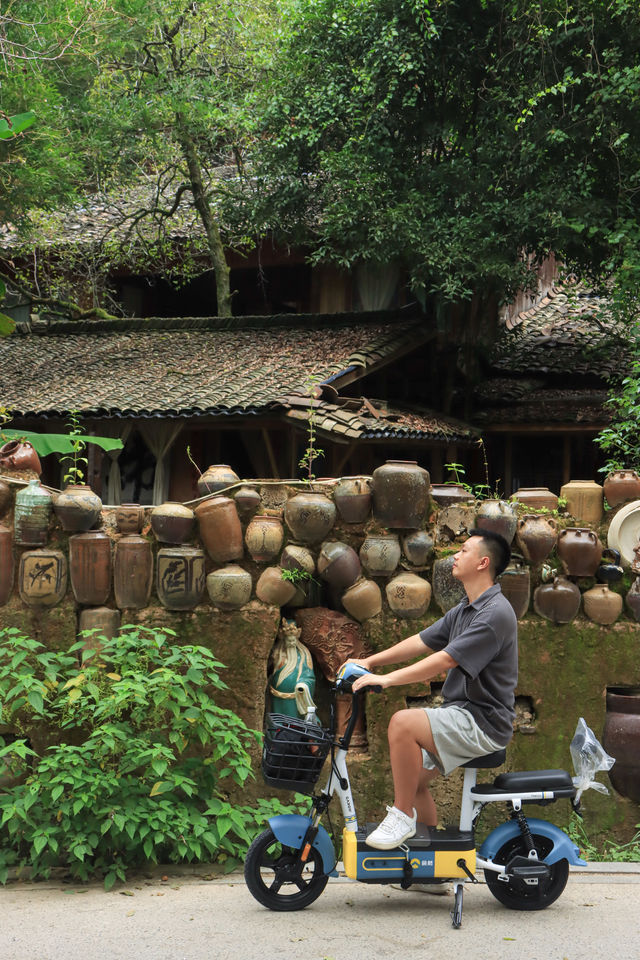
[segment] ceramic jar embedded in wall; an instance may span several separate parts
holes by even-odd
[[[255,513],[259,508],[261,504],[261,498],[258,491],[248,486],[243,486],[233,494],[233,496],[239,515],[245,518]]]
[[[404,618],[417,618],[423,616],[429,605],[431,598],[431,586],[426,580],[412,573],[405,572],[395,577],[386,584],[385,590],[388,604],[392,612],[397,616]]]
[[[86,484],[71,484],[53,498],[53,505],[54,511],[64,530],[70,532],[79,532],[91,530],[99,518],[102,507],[101,498]]]
[[[118,530],[121,534],[139,534],[144,524],[144,508],[141,504],[125,503],[117,506],[114,512],[116,525]]]
[[[344,590],[353,584],[361,575],[361,565],[358,555],[353,548],[342,542],[335,541],[323,543],[318,557],[317,566],[319,575],[332,587],[338,590]]]
[[[434,561],[432,577],[432,584],[433,596],[443,614],[464,599],[466,595],[462,584],[452,575],[455,554],[439,558]]]
[[[151,544],[143,537],[132,534],[124,536],[116,543],[114,551],[114,591],[117,606],[121,609],[141,609],[149,604],[153,575],[153,558]]]
[[[557,521],[551,517],[534,514],[528,514],[518,519],[516,527],[516,542],[520,551],[530,563],[540,563],[549,556],[556,544],[558,527]]]
[[[371,511],[372,495],[370,481],[362,477],[344,477],[339,479],[334,488],[334,501],[341,517],[346,523],[362,523],[367,519]]]
[[[608,773],[612,785],[619,794],[635,802],[640,802],[640,686],[609,686],[606,690],[606,710],[603,737],[603,747],[616,761]]]
[[[253,560],[257,562],[271,562],[276,559],[280,552],[284,538],[284,530],[282,521],[277,516],[255,515],[246,528],[245,541],[247,548]]]
[[[398,538],[394,535],[382,535],[369,534],[365,539],[360,549],[359,554],[361,565],[370,576],[389,576],[394,572],[398,565],[401,555],[401,550]]]
[[[623,610],[623,600],[622,596],[610,590],[607,584],[598,584],[584,592],[582,597],[584,612],[594,622],[603,625],[609,625],[617,620]]]
[[[2,516],[11,504],[11,491],[9,485],[0,480],[0,516]]]
[[[100,637],[111,639],[115,637],[120,629],[121,615],[119,610],[105,607],[97,607],[95,608],[86,608],[81,611],[79,617],[79,632],[90,631],[95,631],[95,635],[86,639],[85,647],[100,649]]]
[[[252,582],[251,575],[239,565],[227,565],[212,572],[207,576],[206,581],[207,592],[212,603],[221,610],[234,610],[240,608],[250,601],[252,589]]]
[[[518,619],[522,618],[528,609],[530,601],[530,570],[523,561],[516,557],[512,557],[511,561],[499,579],[502,592],[511,605]]]
[[[42,470],[39,458],[32,444],[26,441],[13,440],[4,444],[0,449],[0,469],[12,471],[32,471],[39,475],[41,474]]]
[[[71,586],[77,603],[82,605],[99,607],[105,604],[109,597],[111,586],[111,538],[101,531],[88,531],[74,535],[69,538],[69,565]]]
[[[294,538],[303,543],[310,543],[322,541],[328,534],[334,525],[336,514],[336,505],[323,494],[309,491],[297,494],[288,500],[284,509],[285,521]]]
[[[473,499],[472,493],[465,487],[462,484],[450,483],[431,484],[430,495],[439,507],[460,505],[468,503]]]
[[[635,470],[620,470],[611,472],[604,481],[604,495],[610,507],[616,507],[623,503],[640,498],[640,478]]]
[[[256,586],[256,595],[261,601],[278,606],[283,606],[290,602],[294,597],[296,593],[296,585],[289,580],[282,578],[282,568],[278,566],[272,566],[265,569],[258,580]]]
[[[578,577],[589,577],[594,575],[602,557],[603,547],[595,532],[589,528],[567,528],[559,532],[557,544],[557,553],[562,563],[564,571],[567,575]]]
[[[533,603],[535,611],[546,619],[556,623],[566,623],[572,621],[579,612],[581,600],[581,595],[578,586],[564,577],[556,577],[553,582],[538,586],[534,592]]]
[[[561,487],[560,494],[567,501],[566,506],[567,513],[579,521],[592,525],[597,525],[601,522],[603,514],[603,487],[594,481],[588,480],[572,480]]]
[[[0,524],[0,606],[6,604],[12,591],[14,574],[13,539],[11,531],[7,526]]]
[[[513,494],[512,499],[520,503],[527,508],[540,509],[556,510],[558,506],[558,497],[546,487],[521,487]]]
[[[64,597],[67,586],[67,562],[63,553],[58,550],[46,548],[24,552],[20,560],[18,582],[20,596],[24,603],[33,608],[45,608],[57,605]]]
[[[200,548],[176,545],[171,547],[164,547],[158,550],[156,561],[156,590],[161,603],[167,609],[176,611],[193,609],[202,599],[205,587],[205,554]]]
[[[361,578],[344,592],[342,599],[342,604],[349,615],[360,623],[380,613],[382,608],[382,595],[378,584],[372,580]]]
[[[191,509],[178,502],[169,501],[152,508],[150,519],[151,527],[157,540],[163,543],[178,545],[186,542],[190,537],[193,531],[195,523],[195,514]]]
[[[15,541],[18,545],[39,546],[47,543],[49,522],[52,510],[52,498],[48,491],[42,487],[37,479],[31,479],[27,486],[18,492],[15,499],[14,523]]]
[[[372,476],[373,513],[377,522],[390,529],[413,529],[421,527],[429,507],[430,477],[428,471],[421,467],[414,461],[405,461],[389,460],[383,465],[375,469]]]
[[[486,500],[481,503],[476,516],[476,527],[492,531],[501,535],[510,545],[513,540],[517,525],[517,515],[513,505],[503,500]]]
[[[285,569],[292,570],[296,569],[305,571],[311,576],[315,573],[316,565],[314,557],[310,550],[305,547],[290,543],[285,546],[280,558],[280,566]]]
[[[198,521],[200,536],[210,558],[216,563],[222,563],[243,558],[244,544],[241,524],[234,500],[223,496],[214,496],[200,503],[194,510]]]
[[[228,464],[218,464],[209,466],[200,477],[197,483],[198,497],[205,497],[238,483],[240,479]]]
[[[401,541],[402,551],[407,561],[413,568],[422,569],[425,567],[433,552],[434,546],[433,539],[426,530],[415,530],[401,537]]]

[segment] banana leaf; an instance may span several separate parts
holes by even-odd
[[[118,450],[123,448],[123,442],[118,439],[84,435],[74,436],[73,440],[66,434],[45,434],[26,431],[2,430],[0,437],[4,443],[13,440],[25,440],[31,443],[39,456],[45,456],[51,453],[65,454],[74,452],[73,441],[79,440],[85,443],[94,443],[106,451]]]

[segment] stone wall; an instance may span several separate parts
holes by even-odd
[[[447,576],[454,552],[487,507],[459,490],[433,486],[422,503],[420,490],[402,494],[421,515],[418,524],[400,509],[399,517],[381,516],[369,479],[324,481],[311,484],[259,481],[236,483],[185,509],[196,513],[183,540],[203,564],[192,585],[196,595],[188,610],[169,609],[160,575],[167,527],[161,527],[162,508],[144,509],[139,533],[127,534],[118,529],[118,508],[103,508],[94,526],[107,534],[111,573],[123,577],[115,568],[124,537],[131,536],[146,544],[155,571],[145,601],[136,608],[124,607],[112,575],[107,595],[96,609],[78,602],[77,571],[53,602],[31,595],[20,577],[27,560],[39,547],[12,542],[13,584],[0,607],[0,626],[17,626],[54,649],[66,648],[76,640],[80,616],[97,609],[119,611],[120,622],[171,627],[182,641],[208,646],[227,667],[224,677],[228,687],[221,704],[233,708],[252,728],[263,728],[269,661],[282,615],[296,619],[314,656],[319,714],[326,719],[330,683],[345,656],[381,649],[427,626],[458,600],[459,586]],[[623,609],[612,623],[598,623],[586,616],[583,597],[595,584],[593,574],[568,577],[580,590],[578,611],[564,624],[540,614],[541,604],[524,602],[518,590],[520,664],[515,735],[508,750],[507,769],[571,767],[569,744],[580,715],[601,737],[605,716],[604,690],[608,684],[640,683],[640,627],[630,609]],[[440,682],[368,695],[360,749],[353,754],[351,774],[361,817],[375,820],[392,797],[385,729],[392,712],[405,706],[437,702]],[[587,528],[606,547],[608,526],[622,507],[588,523],[551,502],[546,508],[519,501],[498,508],[520,520],[512,550],[530,555],[504,575],[503,583],[528,572],[531,594],[564,569],[556,539],[564,529]],[[639,818],[638,804],[612,793],[608,799],[590,790],[585,797],[587,829],[594,835],[628,838]],[[306,528],[292,514],[292,501],[311,493],[330,505],[324,527]],[[55,511],[51,514],[44,547],[59,554],[68,574],[74,571],[69,559],[77,533],[63,530]],[[557,530],[553,544],[542,558],[527,544],[522,519],[526,516],[546,519]],[[437,785],[436,794],[443,821],[453,819],[462,777],[457,772]],[[235,516],[236,528],[217,534],[205,529],[202,507],[225,503]],[[239,599],[220,584],[220,572],[232,567],[250,579],[250,593]],[[13,532],[15,496],[23,487],[14,481],[0,523]],[[609,584],[614,595],[626,595],[632,579],[627,567],[621,580]],[[282,569],[303,570],[305,553],[312,557],[313,575],[282,576]],[[550,814],[557,823],[568,820],[569,806],[558,804]],[[252,537],[259,516],[271,517],[272,525]],[[266,793],[256,761],[257,775],[251,790],[254,795]],[[617,576],[615,559],[605,564],[608,578]],[[383,549],[373,556],[371,543],[380,536]],[[348,490],[359,500],[350,504],[340,498]],[[353,580],[363,595],[352,599]],[[0,576],[8,578],[6,558]]]

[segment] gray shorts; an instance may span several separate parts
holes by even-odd
[[[461,765],[473,759],[502,749],[503,745],[497,743],[481,730],[470,712],[459,706],[452,705],[438,708],[424,708],[430,722],[433,738],[437,751],[437,757],[423,748],[423,768],[430,770],[437,769],[445,776]]]

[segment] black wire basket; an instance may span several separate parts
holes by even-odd
[[[262,770],[265,783],[272,786],[295,790],[302,793],[310,793],[318,780],[333,739],[331,732],[317,725],[300,719],[278,714],[269,714],[264,739],[262,759]]]

